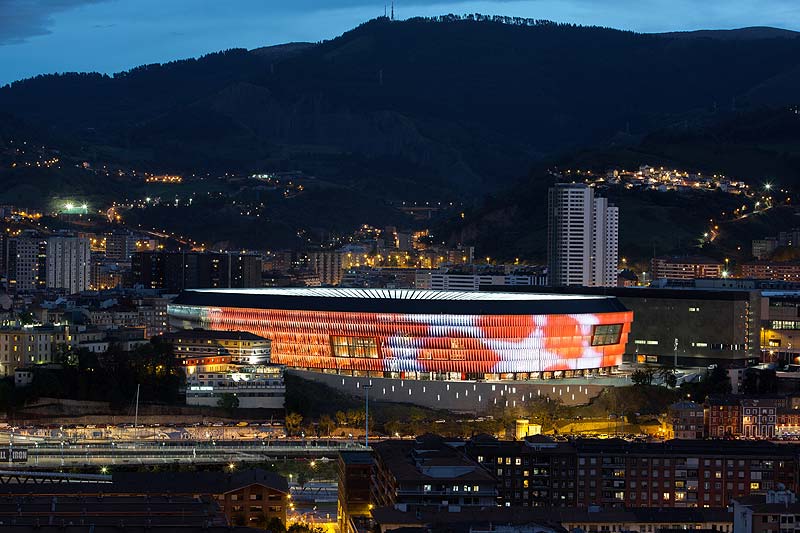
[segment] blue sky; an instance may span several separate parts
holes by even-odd
[[[350,0],[0,0],[0,85],[41,73],[72,71],[97,71],[111,73],[143,64],[184,58],[233,47],[251,48],[292,41],[316,41],[334,37],[362,22],[383,14],[384,1]],[[723,29],[747,26],[774,26],[800,31],[800,0],[489,0],[467,1],[430,0],[396,0],[395,5],[398,18],[454,13],[482,13],[550,19],[555,21],[600,25],[645,32],[705,29]]]

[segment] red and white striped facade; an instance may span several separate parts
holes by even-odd
[[[538,374],[542,372],[577,372],[613,367],[620,364],[633,316],[614,299],[607,298],[521,293],[453,293],[441,291],[400,291],[329,289],[267,289],[248,292],[249,296],[264,295],[264,301],[238,299],[235,305],[214,305],[228,303],[224,297],[204,299],[204,291],[185,291],[169,309],[171,323],[179,327],[246,331],[271,339],[271,362],[297,368],[363,373],[458,373],[473,378],[501,374]],[[367,310],[359,310],[359,298],[373,299]],[[569,312],[571,307],[583,311],[597,307],[597,312]],[[565,312],[542,313],[549,307]],[[505,301],[512,312],[501,313]],[[462,308],[466,311],[483,310],[487,312],[455,312]],[[394,312],[392,307],[403,307],[402,312]],[[206,292],[233,293],[224,290]],[[520,313],[529,307],[532,313]],[[414,307],[421,312],[407,312]],[[272,300],[276,308],[268,308]],[[407,300],[419,301],[417,306]]]

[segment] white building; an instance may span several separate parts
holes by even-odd
[[[224,394],[232,394],[239,400],[238,408],[284,409],[285,387],[283,377],[283,367],[275,365],[261,365],[249,367],[239,367],[232,371],[208,372],[212,368],[199,366],[194,373],[187,376],[186,391],[186,405],[208,406],[213,407],[217,406]]]
[[[617,282],[618,264],[618,252],[619,216],[617,207],[609,204],[607,198],[595,198],[594,189],[585,184],[570,184],[562,183],[550,188],[548,196],[548,271],[550,284],[556,286],[580,285],[585,286],[615,286]]]
[[[485,286],[544,286],[546,282],[546,273],[528,275],[514,274],[483,274],[451,273],[443,271],[417,270],[415,277],[415,288],[422,289],[453,291],[476,291]]]
[[[59,288],[66,289],[72,295],[89,289],[91,276],[91,253],[90,244],[87,238],[59,235],[47,237],[46,266],[46,287],[51,288]]]
[[[8,274],[10,286],[21,292],[33,291],[45,286],[45,258],[47,245],[45,238],[41,237],[34,231],[25,231],[20,235],[9,240]]]
[[[342,279],[343,261],[343,253],[340,251],[322,251],[320,252],[313,252],[308,254],[309,262],[309,266],[319,278],[320,282],[324,285],[338,285]]]

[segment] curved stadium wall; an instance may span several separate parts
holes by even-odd
[[[168,309],[172,328],[247,331],[271,339],[271,362],[294,368],[350,375],[416,379],[520,379],[580,376],[604,371],[620,364],[633,316],[613,297],[521,293],[461,292],[401,289],[310,289],[224,289],[183,291]]]

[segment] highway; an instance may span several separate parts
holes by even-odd
[[[281,441],[277,442],[257,441],[236,441],[194,442],[190,441],[174,442],[117,442],[109,444],[76,444],[44,442],[15,442],[11,449],[27,448],[27,461],[7,463],[8,468],[44,468],[128,465],[151,465],[175,463],[194,464],[265,462],[286,458],[334,458],[340,450],[364,450],[364,444],[349,441],[343,442],[339,441],[316,440],[312,441]]]

